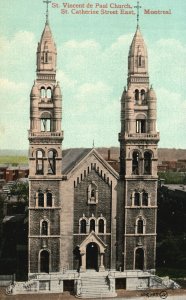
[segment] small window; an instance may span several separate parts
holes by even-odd
[[[47,205],[48,207],[52,207],[52,193],[48,192],[47,193],[46,197],[47,195]]]
[[[90,221],[90,232],[93,231],[95,232],[95,221],[96,220],[92,219]]]
[[[100,233],[104,233],[104,220],[103,219],[99,219],[98,228],[98,232]]]
[[[52,94],[51,89],[49,86],[47,89],[47,98],[50,99],[51,99]]]
[[[46,52],[44,53],[45,63],[48,63],[48,52]]]
[[[36,174],[39,175],[43,175],[44,171],[44,165],[43,152],[41,150],[37,150],[36,155]]]
[[[135,91],[135,100],[138,101],[139,99],[139,90],[137,88]]]
[[[41,98],[45,98],[46,94],[45,87],[41,87],[41,91],[40,92]]]
[[[144,101],[145,99],[145,90],[143,88],[141,91],[141,100]]]
[[[141,219],[137,221],[137,233],[139,234],[143,234],[143,219],[142,221]]]
[[[144,206],[148,206],[148,193],[144,192],[143,191],[142,198],[142,205]]]
[[[140,206],[140,193],[136,192],[135,191],[134,198],[134,205],[136,206]]]
[[[57,154],[55,150],[50,150],[48,154],[48,174],[54,175],[55,173],[56,175],[56,160]]]
[[[41,230],[41,235],[48,235],[48,222],[46,221],[42,221]]]
[[[146,133],[146,120],[136,120],[136,133]]]
[[[91,191],[91,199],[92,197],[94,201],[95,195],[95,191],[94,187]]]
[[[138,66],[141,67],[142,65],[142,57],[143,56],[139,55],[138,62]]]
[[[97,185],[93,182],[89,185],[88,190],[88,203],[91,204],[96,204],[98,201],[98,190]]]
[[[41,117],[41,131],[48,132],[52,131],[51,130],[51,115],[47,112],[46,112],[42,114]]]
[[[41,192],[39,192],[38,195],[38,206],[40,207],[44,207],[44,194]]]
[[[85,234],[86,234],[86,220],[84,219],[83,218],[80,222],[80,233]]]
[[[152,160],[152,154],[149,152],[145,152],[144,155],[144,174],[149,175],[151,174]]]
[[[133,152],[132,161],[132,174],[137,175],[139,175],[139,153],[136,151]]]

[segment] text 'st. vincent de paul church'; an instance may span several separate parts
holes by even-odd
[[[37,48],[37,65],[36,78],[30,94],[29,165],[29,182],[30,186],[29,211],[28,282],[14,284],[13,293],[55,292],[60,293],[66,290],[73,290],[78,297],[115,296],[118,288],[128,289],[149,288],[156,284],[154,272],[155,267],[157,203],[157,146],[159,139],[159,134],[156,129],[156,95],[149,82],[147,49],[138,24],[129,50],[128,59],[128,74],[127,87],[123,92],[121,99],[121,130],[119,134],[120,150],[120,174],[116,172],[95,149],[72,149],[67,151],[62,158],[62,144],[63,138],[62,123],[62,95],[59,82],[56,81],[56,65],[57,51],[49,24],[47,12],[46,23]]]

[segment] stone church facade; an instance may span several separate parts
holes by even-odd
[[[111,167],[95,149],[73,149],[66,151],[66,155],[62,158],[62,146],[63,134],[61,130],[62,110],[62,96],[59,84],[56,80],[56,62],[57,52],[49,24],[47,19],[37,50],[37,76],[31,91],[30,98],[29,162],[30,176],[29,223],[28,250],[29,256],[28,282],[14,286],[14,293],[53,292],[59,293],[72,289],[78,297],[115,296],[118,288],[128,289],[151,288],[155,279],[154,271],[155,267],[157,196],[157,146],[159,139],[159,135],[156,129],[156,95],[149,83],[147,49],[138,25],[131,44],[128,57],[128,82],[121,98],[121,130],[119,134],[120,150],[120,170],[119,174]]]

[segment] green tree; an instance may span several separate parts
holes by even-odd
[[[15,182],[11,188],[10,192],[11,196],[17,196],[17,200],[21,202],[22,201],[26,201],[24,202],[28,203],[29,195],[29,186],[28,182]]]

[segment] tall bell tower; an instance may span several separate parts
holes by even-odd
[[[30,98],[30,119],[29,142],[29,182],[30,186],[29,207],[29,274],[36,273],[60,272],[60,217],[61,205],[60,192],[62,177],[61,171],[62,169],[62,150],[61,145],[63,138],[63,132],[61,131],[62,109],[62,97],[59,84],[56,80],[56,56],[57,58],[56,46],[53,39],[48,19],[48,3],[51,1],[45,1],[47,4],[46,23],[39,43],[37,49],[37,76],[31,91]]]
[[[159,139],[159,134],[156,128],[156,96],[152,86],[149,85],[148,64],[148,60],[147,49],[138,24],[137,28],[130,47],[128,58],[128,77],[127,88],[124,89],[121,101],[121,131],[119,135],[120,149],[120,196],[118,216],[120,231],[118,235],[119,240],[118,245],[118,261],[124,270],[135,269],[146,270],[155,268],[156,238],[157,199],[157,163],[158,161],[157,146]]]

